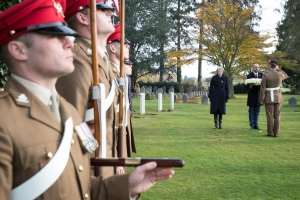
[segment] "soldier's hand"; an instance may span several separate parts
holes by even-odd
[[[145,191],[153,186],[157,182],[162,180],[169,179],[174,175],[174,171],[170,168],[156,168],[157,164],[154,162],[150,162],[136,168],[130,173],[129,178],[129,187],[131,196],[138,194]]]
[[[125,172],[124,168],[120,166],[121,167],[117,167],[116,170],[116,174],[121,175],[121,174],[125,174]]]
[[[249,86],[251,89],[254,85],[254,83],[251,83]]]

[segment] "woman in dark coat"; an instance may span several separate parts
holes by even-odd
[[[222,120],[223,114],[226,114],[226,102],[227,102],[229,98],[228,81],[227,77],[223,74],[224,68],[222,67],[218,67],[217,70],[217,74],[212,77],[210,84],[208,97],[209,97],[211,104],[210,110],[210,114],[214,114],[214,119],[215,129],[218,128],[218,121],[219,123],[219,129],[222,129]]]

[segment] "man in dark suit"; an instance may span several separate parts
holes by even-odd
[[[247,85],[248,91],[247,107],[248,105],[249,107],[249,117],[250,127],[251,131],[253,129],[261,130],[260,129],[258,126],[258,121],[260,110],[260,105],[261,105],[259,101],[260,87],[259,85],[254,85],[253,83]],[[256,78],[262,79],[263,74],[259,72],[260,68],[259,64],[254,64],[253,67],[252,72],[247,75],[247,79]]]

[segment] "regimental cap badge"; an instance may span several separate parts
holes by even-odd
[[[60,3],[55,1],[56,0],[53,0],[53,5],[57,12],[57,15],[63,17],[64,18],[65,17],[64,14],[63,9]]]

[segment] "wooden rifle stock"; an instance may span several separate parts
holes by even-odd
[[[125,15],[125,0],[120,0],[120,16],[119,14],[120,20],[121,31],[120,46],[120,81],[124,76],[124,35]],[[123,125],[122,127],[123,121],[123,105],[124,89],[124,85],[120,83],[119,105],[119,117],[118,136],[118,146],[117,150],[118,154],[118,157],[122,157],[123,143]]]
[[[184,165],[184,160],[180,159],[157,158],[92,158],[91,161],[91,165],[94,166],[125,166],[136,167],[144,164],[150,162],[155,162],[157,163],[157,167],[169,168],[172,167],[183,167]]]
[[[96,19],[96,1],[94,0],[90,0],[90,10],[91,36],[92,59],[93,82],[93,86],[95,86],[99,84],[98,64],[97,38]],[[99,117],[97,100],[93,100],[94,114],[94,132],[95,138],[99,144],[100,145],[101,145],[100,136],[101,135],[100,130]],[[98,157],[99,155],[99,149],[98,147],[95,151],[95,156]]]

